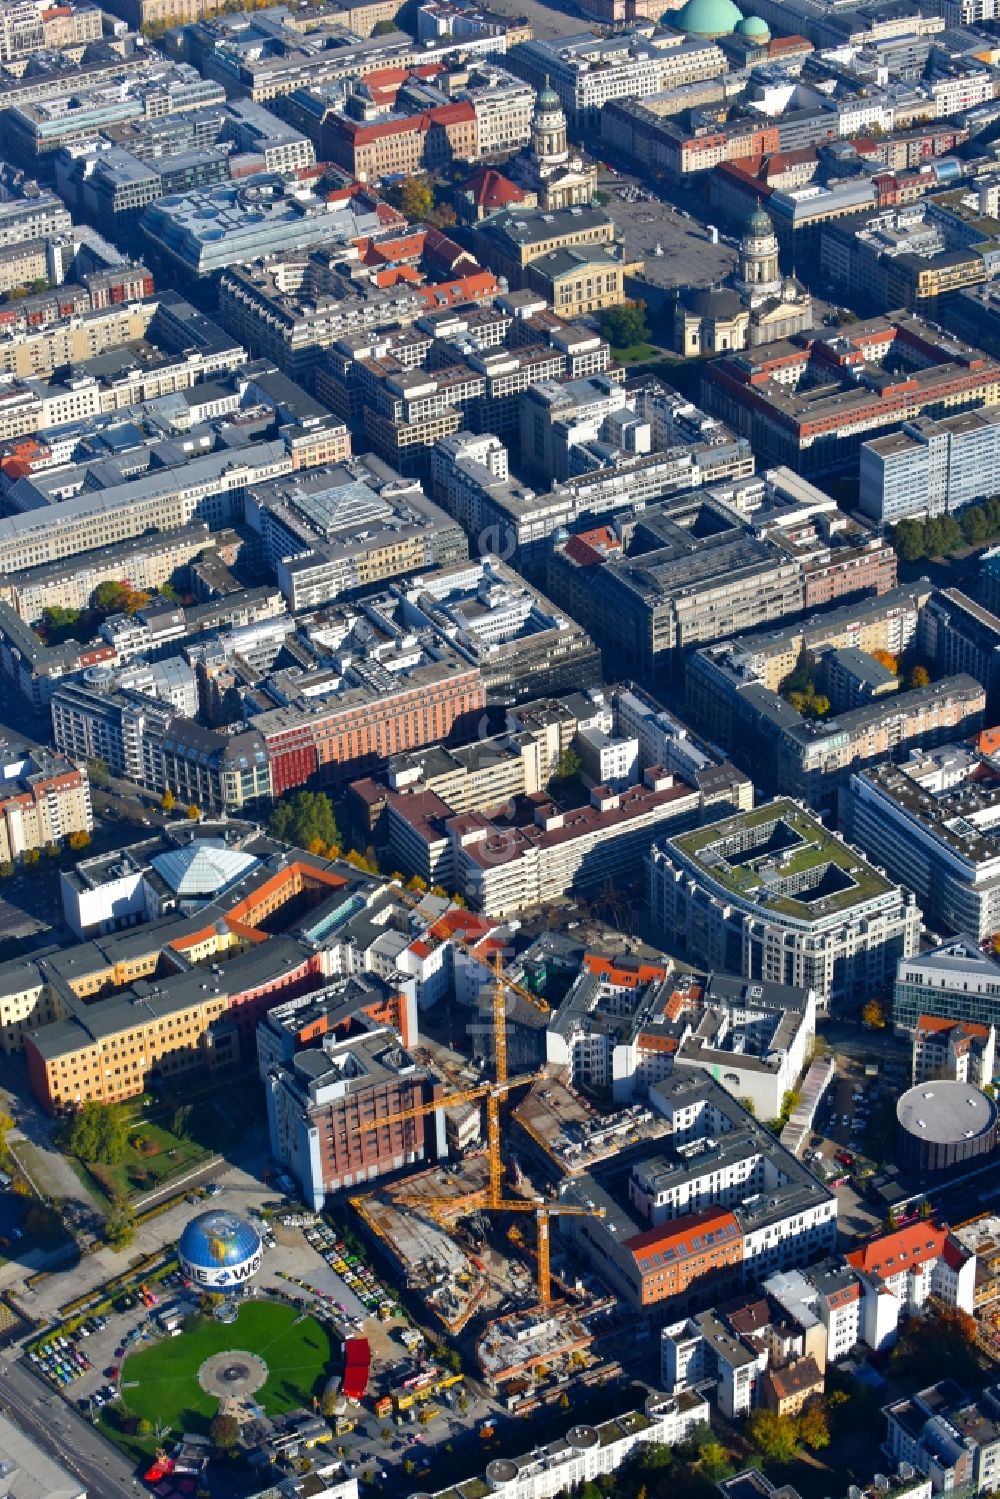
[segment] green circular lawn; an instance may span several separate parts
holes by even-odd
[[[142,1346],[127,1358],[123,1366],[121,1392],[125,1407],[135,1415],[172,1428],[177,1432],[206,1432],[218,1408],[217,1398],[202,1391],[196,1375],[205,1359],[216,1353],[239,1350],[257,1354],[268,1366],[268,1379],[254,1398],[270,1416],[310,1405],[313,1394],[320,1394],[335,1358],[336,1346],[319,1322],[281,1303],[250,1301],[241,1305],[236,1323],[221,1324],[208,1315],[195,1329]]]

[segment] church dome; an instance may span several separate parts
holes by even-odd
[[[736,33],[763,42],[767,41],[771,38],[769,28],[763,19],[755,15],[750,15],[740,21],[734,28]]]
[[[559,97],[547,80],[545,85],[537,95],[536,108],[537,112],[551,112],[560,111],[562,107]]]
[[[731,34],[743,18],[736,5],[730,0],[687,0],[679,12],[667,12],[663,23],[685,33],[705,37],[717,37]]]
[[[774,225],[768,214],[759,203],[747,223],[745,232],[748,237],[761,237],[772,236],[774,232]]]

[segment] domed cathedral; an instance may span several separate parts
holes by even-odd
[[[518,185],[535,194],[539,208],[549,211],[591,203],[597,188],[597,167],[585,165],[582,157],[570,149],[566,116],[559,98],[547,80],[538,95],[532,125],[530,148],[509,164],[508,174]]]
[[[727,286],[711,290],[680,288],[675,306],[674,339],[676,351],[689,355],[722,353],[729,350],[755,347],[788,337],[813,326],[811,296],[794,277],[781,276],[778,242],[771,219],[759,204],[746,226],[739,247],[738,265]]]

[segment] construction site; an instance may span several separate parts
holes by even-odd
[[[512,1110],[512,1123],[530,1140],[530,1149],[541,1161],[555,1167],[560,1176],[572,1177],[589,1171],[628,1144],[643,1142],[651,1144],[670,1133],[666,1120],[647,1105],[636,1102],[613,1113],[599,1113],[584,1099],[556,1077],[535,1084]]]
[[[435,1111],[443,1113],[452,1150],[460,1129],[466,1149],[459,1155],[350,1200],[362,1223],[394,1265],[400,1279],[442,1329],[454,1338],[469,1328],[484,1383],[513,1409],[522,1410],[561,1393],[570,1381],[606,1377],[618,1368],[602,1362],[591,1350],[600,1319],[615,1306],[615,1298],[591,1276],[581,1278],[567,1268],[558,1252],[553,1263],[552,1228],[559,1218],[592,1210],[554,1201],[551,1185],[536,1186],[505,1139],[511,1093],[526,1090],[544,1098],[555,1087],[571,1101],[575,1096],[540,1071],[512,1076],[508,1073],[506,1015],[511,992],[519,1004],[540,1005],[540,1000],[505,975],[499,952],[492,956],[490,1002],[493,1079],[454,1090],[379,1123],[414,1122]],[[475,1128],[485,1114],[485,1128]]]

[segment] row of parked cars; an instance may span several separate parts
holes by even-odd
[[[28,1352],[29,1359],[44,1376],[56,1387],[60,1388],[70,1384],[93,1367],[82,1346],[83,1341],[107,1326],[107,1318],[103,1316],[93,1316],[82,1323],[72,1334],[53,1334]]]
[[[327,1263],[348,1286],[367,1311],[384,1319],[392,1316],[396,1305],[387,1295],[379,1280],[358,1255],[350,1251],[346,1243],[338,1238],[333,1230],[323,1223],[316,1223],[305,1230],[307,1241],[322,1254]]]

